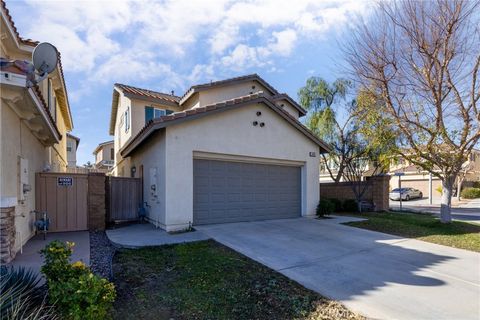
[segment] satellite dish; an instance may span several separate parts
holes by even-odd
[[[41,77],[49,74],[54,71],[57,65],[58,59],[58,52],[56,47],[49,43],[45,42],[39,44],[35,47],[33,52],[32,57],[33,64],[35,69]]]

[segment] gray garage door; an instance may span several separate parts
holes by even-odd
[[[193,200],[194,224],[207,224],[274,219],[298,217],[301,213],[301,187],[300,168],[298,167],[208,160],[194,160],[194,195]]]

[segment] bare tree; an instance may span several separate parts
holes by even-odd
[[[352,38],[344,47],[348,62],[357,82],[384,103],[381,110],[377,108],[371,112],[380,112],[380,116],[387,119],[393,130],[398,133],[396,154],[437,176],[442,182],[441,222],[451,222],[450,210],[453,186],[467,156],[480,139],[480,115],[478,103],[480,96],[480,82],[479,78],[480,56],[479,2],[447,0],[423,1],[404,0],[402,1],[380,2],[376,11],[369,21],[361,23],[352,33]]]

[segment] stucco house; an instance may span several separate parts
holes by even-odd
[[[393,176],[390,182],[390,189],[398,188],[398,176],[395,176],[395,173],[403,173],[401,179],[402,187],[411,187],[422,191],[424,196],[435,198],[441,197],[441,192],[442,182],[438,177],[428,172],[420,167],[411,163],[406,159],[400,158],[391,164],[389,174]],[[463,164],[459,179],[457,179],[457,184],[455,187],[457,190],[466,187],[472,186],[475,182],[480,183],[480,150],[473,149],[469,155],[467,155],[467,161]]]
[[[299,120],[307,112],[287,95],[279,92],[257,74],[192,86],[182,97],[120,84],[114,84],[110,125],[110,134],[114,136],[115,154],[114,175],[140,177],[143,181],[143,195],[148,218],[150,222],[168,231],[185,229],[192,225],[309,216],[313,216],[319,200],[319,153],[327,152],[328,146],[305,127]]]
[[[13,258],[16,252],[35,233],[33,228],[36,190],[34,173],[44,171],[66,171],[68,164],[66,134],[74,128],[61,63],[60,61],[56,68],[48,77],[33,87],[27,87],[27,61],[31,61],[32,52],[38,42],[21,38],[3,1],[0,1],[2,39],[0,47],[1,65],[0,81],[1,97],[0,109],[1,117],[1,164],[0,169],[1,201],[1,262],[7,262]]]
[[[114,164],[114,144],[113,140],[109,141],[103,142],[97,146],[93,152],[95,159],[94,168],[97,169],[109,171],[113,168]]]
[[[68,165],[66,166],[70,169],[71,168],[77,169],[77,162],[76,153],[81,139],[69,133],[68,132],[66,136],[67,138],[67,161]]]

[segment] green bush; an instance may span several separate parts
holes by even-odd
[[[50,303],[54,303],[60,314],[66,319],[78,320],[83,319],[88,320],[108,318],[110,309],[115,299],[115,289],[113,284],[104,279],[94,275],[86,265],[79,261],[72,264],[69,262],[74,244],[69,242],[65,243],[58,241],[51,241],[41,252],[44,257],[45,262],[42,268],[42,273],[46,276]]]
[[[480,198],[480,188],[466,188],[461,191],[461,197],[467,199],[469,199]]]
[[[347,212],[358,212],[358,205],[356,200],[350,199],[346,199],[343,203],[343,210]]]
[[[321,199],[319,202],[319,203],[316,210],[316,215],[319,217],[324,217],[325,215],[329,215],[333,213],[335,206],[333,202],[332,202],[328,199]]]
[[[342,210],[342,204],[341,200],[334,198],[329,198],[328,200],[332,202],[334,206],[334,210],[332,211],[337,212],[341,212]]]

